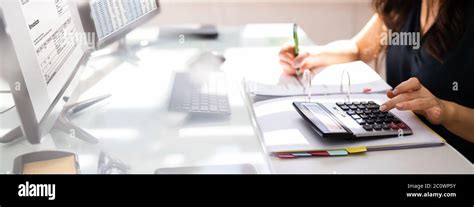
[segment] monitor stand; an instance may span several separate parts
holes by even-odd
[[[126,62],[130,63],[134,65],[138,65],[138,63],[140,60],[140,59],[136,54],[136,53],[133,48],[130,47],[127,42],[126,37],[124,37],[119,40],[118,45],[117,51],[113,52],[112,54],[120,57]]]
[[[77,103],[65,105],[56,122],[53,128],[66,133],[73,137],[77,138],[89,143],[94,144],[98,144],[99,140],[81,128],[76,125],[70,120],[73,115],[90,107],[95,104],[100,102],[112,96],[110,95],[105,95]],[[10,143],[24,136],[22,132],[21,127],[17,127],[2,137],[0,139],[0,143]]]
[[[129,45],[125,36],[117,41],[118,42],[118,46],[111,51],[110,52],[100,53],[99,51],[98,57],[117,57],[121,60],[125,62],[127,62],[138,67],[140,59],[136,54],[136,50],[141,46],[139,45]]]

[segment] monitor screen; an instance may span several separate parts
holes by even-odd
[[[95,24],[98,40],[101,41],[105,39],[111,35],[125,28],[129,25],[140,19],[142,17],[158,9],[158,6],[156,0],[90,0],[91,15],[93,20]]]
[[[50,87],[53,91],[51,95],[55,96],[60,88],[64,87],[64,83],[68,78],[69,72],[65,73],[61,70],[67,70],[71,71],[75,65],[64,65],[69,58],[74,58],[77,62],[82,55],[82,50],[75,54],[73,52],[78,46],[76,26],[72,18],[72,14],[70,10],[69,5],[66,0],[50,0],[48,1],[27,1],[20,6],[25,20],[31,43],[33,44],[34,53],[45,84],[49,86],[56,85],[53,83],[62,82],[57,84],[58,88]],[[66,77],[58,77],[62,74],[66,75]],[[76,54],[76,57],[70,57]],[[55,81],[57,79],[61,80]]]
[[[0,1],[1,16],[0,17],[4,24],[3,27],[7,30],[0,30],[2,46],[2,56],[6,57],[6,62],[10,86],[22,124],[23,132],[27,138],[38,138],[38,125],[46,126],[44,132],[53,123],[65,103],[62,98],[69,95],[77,85],[80,74],[86,62],[90,51],[77,8],[75,1],[63,0],[20,0],[16,1]]]

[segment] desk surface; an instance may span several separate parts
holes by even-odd
[[[377,152],[348,157],[281,160],[267,155],[253,126],[252,115],[248,107],[249,101],[243,97],[240,81],[250,73],[255,79],[269,76],[267,70],[258,70],[262,67],[272,70],[278,76],[278,64],[260,64],[263,57],[277,58],[278,47],[291,39],[291,25],[250,25],[243,27],[219,27],[220,35],[217,40],[209,40],[185,39],[180,41],[179,37],[163,35],[157,39],[159,32],[156,28],[140,28],[129,36],[129,43],[133,45],[141,45],[135,54],[139,61],[128,60],[122,57],[96,56],[92,59],[77,91],[83,100],[106,94],[112,94],[111,98],[75,116],[73,122],[100,139],[100,143],[96,145],[86,143],[54,130],[46,136],[42,144],[33,146],[28,143],[24,139],[12,144],[0,146],[0,173],[10,173],[13,165],[13,159],[17,156],[28,152],[53,149],[74,152],[78,155],[82,173],[96,173],[99,152],[106,152],[130,166],[130,173],[153,173],[158,168],[216,165],[243,164],[252,164],[259,173],[473,173],[473,166],[450,146],[431,148]],[[168,102],[173,72],[187,70],[187,61],[203,50],[216,51],[225,54],[228,60],[222,69],[227,73],[232,115],[226,118],[200,117],[168,112]],[[310,45],[311,41],[306,37],[302,37],[302,44]],[[250,51],[257,51],[261,56],[253,55]],[[245,58],[240,61],[237,57]]]

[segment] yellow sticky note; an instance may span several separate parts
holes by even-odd
[[[351,147],[353,148],[348,148],[346,149],[348,153],[349,152],[351,154],[359,153],[363,153],[367,151],[367,148],[365,147]]]

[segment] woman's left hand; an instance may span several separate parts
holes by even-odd
[[[446,110],[443,104],[443,101],[439,99],[435,96],[427,89],[423,86],[417,78],[411,78],[404,82],[399,85],[392,91],[387,92],[387,96],[391,99],[380,106],[380,111],[388,111],[396,107],[399,110],[410,110],[422,115],[428,119],[432,124],[442,124],[445,118]]]

